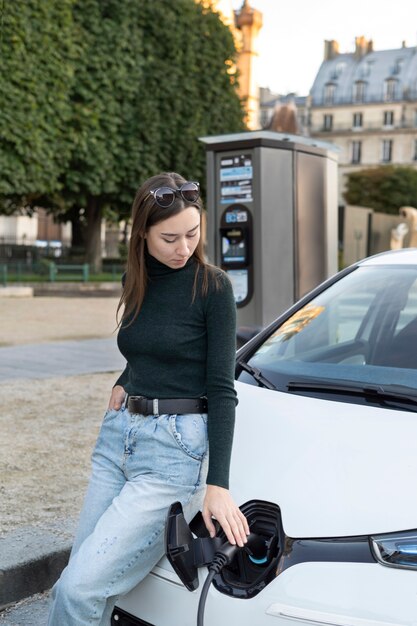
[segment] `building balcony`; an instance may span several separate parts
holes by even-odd
[[[345,105],[358,106],[356,105],[380,104],[384,105],[397,103],[417,101],[417,89],[406,89],[401,93],[388,96],[382,93],[366,94],[361,98],[354,98],[353,95],[334,95],[333,99],[326,98],[326,95],[312,95],[311,100],[311,109],[322,107],[336,107]]]
[[[410,130],[417,132],[417,126],[411,121],[403,121],[405,122],[396,123],[392,125],[385,125],[380,122],[373,122],[367,123],[362,126],[358,126],[354,127],[352,124],[344,123],[333,123],[332,128],[326,128],[323,123],[310,125],[309,130],[311,134],[325,134],[329,135],[350,134],[359,134],[391,133],[400,132]]]

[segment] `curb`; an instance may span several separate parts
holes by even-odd
[[[6,286],[0,286],[0,296],[9,297],[27,296],[58,297],[107,297],[120,298],[122,288],[120,280],[115,282],[78,282],[64,281],[50,282],[28,283],[10,283]]]
[[[71,519],[54,523],[42,528],[34,527],[24,527],[0,537],[0,610],[17,601],[48,589],[55,583],[68,561],[72,543],[72,539],[75,526],[75,520]]]
[[[49,282],[27,283],[10,283],[7,288],[10,289],[30,289],[33,296],[56,297],[109,297],[120,298],[122,287],[120,279],[113,282],[85,282],[63,281]]]
[[[33,297],[34,293],[34,287],[6,286],[0,286],[0,297]]]

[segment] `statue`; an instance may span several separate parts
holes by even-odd
[[[391,229],[390,249],[392,250],[403,249],[403,241],[405,236],[409,231],[409,226],[404,222],[400,222],[396,227]]]
[[[408,206],[404,206],[399,208],[399,213],[402,217],[406,218],[411,225],[411,234],[410,238],[409,247],[417,247],[417,208],[412,207]]]

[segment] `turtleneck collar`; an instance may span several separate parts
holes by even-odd
[[[146,248],[145,253],[145,258],[148,274],[150,278],[154,278],[167,276],[173,274],[177,274],[194,265],[195,261],[194,255],[188,259],[186,264],[182,267],[178,268],[172,268],[165,264],[157,260],[156,258],[149,254],[148,250]]]

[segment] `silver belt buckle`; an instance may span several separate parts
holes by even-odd
[[[153,399],[153,414],[157,416],[159,416],[159,400],[157,399]]]

